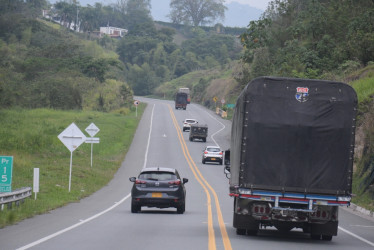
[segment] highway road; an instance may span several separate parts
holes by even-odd
[[[168,101],[139,98],[140,101],[148,104],[135,135],[132,145],[118,172],[110,183],[99,191],[81,201],[23,221],[15,225],[0,229],[0,249],[88,249],[150,249],[154,250],[165,249],[207,250],[214,249],[359,249],[374,249],[374,221],[368,217],[354,213],[349,209],[340,209],[339,217],[340,221],[338,236],[334,237],[331,242],[311,240],[309,235],[299,230],[293,230],[288,233],[280,233],[273,228],[261,229],[258,236],[238,236],[232,226],[232,217],[233,199],[229,197],[228,181],[223,172],[223,166],[216,164],[201,164],[202,151],[206,145],[219,145],[223,150],[229,148],[231,122],[220,118],[212,112],[196,104],[189,104],[186,110],[174,110],[174,102]],[[177,168],[181,176],[190,179],[187,184],[186,213],[177,215],[175,208],[166,209],[142,208],[142,213],[132,214],[130,210],[130,193],[132,185],[128,177],[137,176],[142,167],[168,167]],[[182,132],[182,121],[186,118],[194,118],[209,125],[209,136],[206,143],[188,141],[188,132]]]

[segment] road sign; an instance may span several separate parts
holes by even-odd
[[[100,130],[94,123],[91,123],[85,130],[91,137],[95,136]]]
[[[139,103],[139,101],[137,100],[136,101],[135,99],[134,104],[136,107]]]
[[[11,187],[12,179],[13,157],[14,156],[0,156],[0,192],[10,192],[12,191]]]
[[[225,99],[222,98],[221,101],[222,105],[223,104],[225,103]]]
[[[213,98],[214,103],[215,101],[216,103],[218,99],[215,95]]]
[[[100,138],[90,137],[86,138],[85,144],[86,143],[99,143],[100,142]]]
[[[75,124],[76,123],[73,123],[62,132],[60,134],[58,137],[65,146],[72,152],[77,148],[83,143],[86,141],[86,137],[82,132]]]
[[[86,141],[86,137],[82,132],[75,124],[76,123],[73,123],[69,126],[62,132],[60,134],[58,137],[65,146],[69,149],[71,153],[70,160],[69,184],[69,193],[71,189],[71,184],[72,164],[72,154],[75,149],[79,147],[82,143]]]
[[[227,108],[234,108],[235,106],[235,104],[226,104]]]

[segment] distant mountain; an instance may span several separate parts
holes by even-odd
[[[263,10],[258,9],[245,4],[241,4],[236,2],[232,2],[230,3],[225,5],[228,9],[225,13],[225,19],[223,23],[224,26],[233,27],[246,27],[249,23],[249,22],[254,20],[258,20],[263,12]]]
[[[241,4],[237,2],[232,2],[225,5],[228,9],[225,13],[225,21],[220,21],[224,26],[233,27],[246,27],[250,21],[254,20],[258,20],[263,12],[263,10],[258,9],[245,4]],[[152,0],[151,3],[152,7],[151,10],[151,14],[154,20],[159,21],[170,22],[170,20],[167,16],[170,11],[169,3],[171,2],[168,0]]]
[[[246,27],[250,21],[259,19],[263,12],[264,11],[246,4],[241,4],[237,2],[232,2],[228,4],[225,4],[228,9],[225,13],[225,21],[220,21],[224,26],[233,27]],[[167,16],[170,12],[170,0],[151,0],[151,15],[155,21],[159,21],[170,22],[170,20]],[[97,2],[101,2],[103,5],[107,5],[116,3],[116,0],[78,0],[82,6],[86,6],[88,4],[93,5]],[[60,0],[49,0],[49,2],[54,3]]]

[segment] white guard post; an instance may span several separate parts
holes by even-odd
[[[33,191],[35,194],[35,201],[37,198],[37,194],[39,191],[39,168],[34,168],[33,184]]]

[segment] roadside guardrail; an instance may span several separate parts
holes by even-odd
[[[31,187],[23,187],[12,192],[2,193],[0,193],[0,198],[1,212],[4,208],[4,205],[7,204],[9,210],[12,206],[13,202],[17,205],[15,206],[19,206],[20,202],[24,202],[24,199],[31,196],[32,195],[32,191]]]

